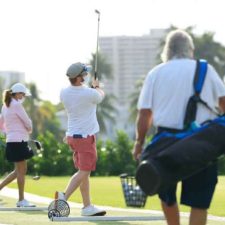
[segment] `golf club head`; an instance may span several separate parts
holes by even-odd
[[[100,10],[99,12],[96,8],[95,10],[95,13],[100,14]]]
[[[34,175],[32,179],[35,180],[39,180],[40,178],[40,176],[36,175],[35,177]]]
[[[36,146],[36,147],[38,150],[42,149],[42,146],[40,142],[36,140],[34,140],[34,142]]]

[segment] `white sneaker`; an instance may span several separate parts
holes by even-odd
[[[57,199],[66,201],[65,196],[66,195],[62,192],[60,192],[56,191],[55,194],[55,200],[57,200]]]
[[[17,202],[16,206],[19,207],[35,207],[37,206],[31,203],[25,199],[22,200]]]
[[[106,211],[102,209],[98,208],[93,205],[90,205],[82,209],[81,214],[83,216],[104,216],[106,213]]]

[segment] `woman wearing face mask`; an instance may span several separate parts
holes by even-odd
[[[79,188],[83,199],[83,207],[81,211],[81,216],[93,216],[97,215],[101,216],[106,214],[106,211],[91,204],[90,196],[89,177],[92,171],[94,171],[96,167],[97,156],[96,145],[96,134],[99,130],[99,126],[96,115],[96,111],[97,105],[103,100],[104,92],[99,87],[99,83],[97,80],[93,80],[92,84],[92,88],[88,87],[90,66],[78,62],[71,65],[68,69],[66,74],[69,79],[71,85],[61,91],[60,98],[67,112],[68,118],[68,126],[66,134],[66,139],[68,144],[73,152],[74,165],[78,170],[71,178],[64,192],[56,192],[55,198],[58,199],[68,200],[71,195]]]
[[[31,207],[35,206],[27,201],[24,197],[25,176],[27,171],[27,164],[26,160],[33,156],[33,152],[28,146],[29,135],[32,131],[32,122],[28,116],[22,105],[23,101],[25,100],[25,96],[29,96],[31,95],[28,89],[24,85],[20,83],[16,83],[9,90],[5,90],[3,94],[3,104],[0,117],[0,127],[2,131],[6,134],[6,158],[9,162],[13,162],[16,168],[9,174],[4,179],[0,184],[0,190],[11,182],[17,178],[18,189],[19,193],[19,198],[17,203],[17,207]]]

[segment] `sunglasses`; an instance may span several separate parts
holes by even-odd
[[[18,94],[23,94],[21,95],[25,96],[25,93],[21,92],[18,92]]]
[[[81,65],[83,66],[83,68],[81,72],[80,71],[80,75],[84,72],[88,72],[88,69],[86,65],[85,64]]]

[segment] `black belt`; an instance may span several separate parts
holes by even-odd
[[[73,137],[73,138],[77,139],[75,138],[82,138],[84,137],[80,134],[74,134]]]
[[[163,127],[159,126],[157,129],[157,132],[160,133],[164,131],[174,133],[176,133],[184,131],[184,129],[177,129],[173,128]]]

